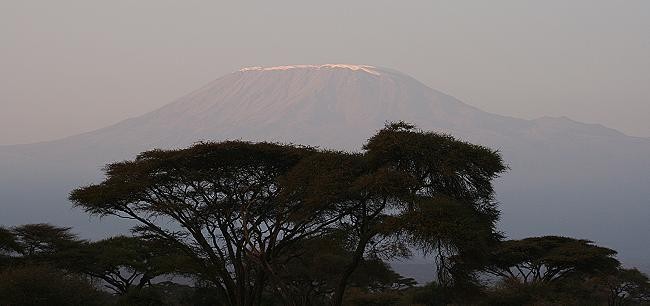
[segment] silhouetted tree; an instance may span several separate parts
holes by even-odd
[[[78,272],[103,281],[106,287],[116,293],[123,295],[132,289],[139,290],[146,286],[151,285],[151,281],[156,277],[181,271],[186,260],[174,247],[170,247],[161,241],[151,240],[135,237],[117,236],[94,242],[88,243],[63,253],[60,260],[67,269]]]
[[[571,276],[577,275],[586,276],[615,271],[620,264],[614,257],[616,252],[610,249],[593,245],[591,241],[557,236],[530,237],[520,240],[510,240],[501,242],[490,254],[489,263],[485,271],[496,276],[525,283],[547,283],[555,281]]]
[[[591,282],[595,283],[597,287],[604,291],[607,298],[607,302],[609,306],[639,305],[645,303],[650,304],[650,281],[649,277],[636,269],[630,269],[620,268],[612,273],[599,275],[593,278]]]
[[[29,224],[13,227],[11,230],[15,238],[16,251],[26,258],[35,257],[41,257],[55,254],[56,252],[67,248],[71,248],[77,246],[82,242],[77,235],[70,232],[70,227],[58,227],[53,225],[41,223],[43,224]]]
[[[301,159],[315,152],[311,148],[264,143],[225,142],[197,144],[185,150],[153,151],[140,154],[136,160],[108,165],[107,170],[108,179],[102,183],[77,190],[72,193],[71,199],[92,214],[117,216],[136,220],[141,223],[140,231],[167,241],[190,256],[201,269],[202,276],[213,283],[233,305],[251,305],[259,302],[267,281],[271,281],[277,292],[288,304],[291,300],[283,280],[277,276],[279,267],[275,261],[285,248],[297,241],[321,235],[341,217],[333,214],[326,203],[309,203],[301,201],[283,201],[281,197],[286,187],[280,179]]]
[[[60,255],[64,251],[76,248],[84,243],[76,234],[72,234],[69,227],[60,227],[48,224],[40,223],[42,224],[28,224],[17,226],[10,228],[0,228],[0,259],[8,266],[23,265],[44,264],[57,267],[65,258]]]
[[[105,182],[73,191],[70,198],[78,206],[95,215],[111,215],[139,221],[137,232],[164,240],[193,259],[204,279],[209,280],[232,305],[259,305],[266,290],[272,290],[287,304],[300,304],[292,296],[294,280],[287,276],[288,261],[300,253],[299,246],[341,232],[340,244],[347,256],[334,278],[332,303],[339,306],[354,273],[364,262],[408,255],[409,245],[430,250],[445,249],[458,256],[467,245],[478,245],[491,238],[498,215],[494,201],[491,180],[506,169],[498,153],[487,148],[459,141],[450,136],[420,131],[405,123],[390,124],[369,140],[361,154],[319,150],[300,146],[242,142],[202,143],[183,150],[156,150],[142,153],[134,160],[107,165]],[[469,226],[464,235],[454,232],[464,225]],[[456,209],[446,211],[448,204],[453,202]],[[427,219],[426,223],[417,226],[415,221]]]

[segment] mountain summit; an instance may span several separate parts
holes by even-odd
[[[440,123],[441,127],[460,124],[450,122],[460,117],[476,116],[479,111],[449,96],[431,89],[410,77],[395,71],[364,65],[329,64],[325,65],[303,65],[245,68],[222,77],[162,108],[144,116],[124,122],[101,132],[114,135],[129,135],[139,142],[144,140],[153,146],[187,144],[200,139],[245,138],[278,140],[355,149],[349,146],[357,145],[388,120],[433,121]]]
[[[199,140],[207,140],[241,138],[256,140],[273,140],[348,149],[354,149],[387,121],[402,120],[417,123],[423,128],[447,132],[474,140],[497,135],[503,136],[529,132],[540,133],[553,132],[546,118],[535,121],[522,120],[491,114],[468,105],[448,95],[430,88],[409,76],[393,70],[365,65],[335,64],[319,65],[295,65],[271,67],[250,67],[228,74],[165,106],[141,117],[130,119],[113,126],[83,135],[72,137],[76,139],[85,138],[82,142],[102,145],[105,139],[120,139],[122,146],[147,148],[161,146],[183,146]],[[572,133],[582,129],[596,132],[585,125],[569,129]],[[614,129],[599,129],[600,133],[615,133]]]
[[[325,64],[321,65],[290,65],[286,66],[264,67],[257,66],[244,68],[239,70],[240,72],[251,71],[272,71],[279,70],[302,69],[312,69],[316,70],[333,69],[349,69],[353,71],[361,71],[375,75],[380,75],[376,67],[367,65],[361,65],[339,64]]]
[[[15,224],[47,221],[63,225],[77,226],[98,234],[115,229],[111,220],[91,224],[83,213],[70,209],[66,199],[68,191],[76,187],[100,179],[100,167],[109,162],[130,158],[142,150],[186,146],[196,141],[234,139],[281,141],[312,145],[336,149],[359,150],[358,145],[389,121],[402,120],[416,124],[419,128],[452,134],[459,138],[501,150],[511,169],[496,185],[502,213],[501,229],[512,238],[540,235],[565,235],[594,240],[599,244],[619,250],[625,262],[648,266],[647,256],[650,252],[650,189],[650,140],[628,136],[600,125],[586,124],[563,118],[546,117],[534,120],[525,120],[488,113],[431,88],[407,75],[393,70],[364,65],[327,64],[245,68],[226,75],[173,102],[147,114],[95,131],[46,143],[0,147],[0,202],[3,206],[0,224]]]

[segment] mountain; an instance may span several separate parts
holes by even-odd
[[[590,239],[619,251],[622,261],[646,269],[650,267],[650,139],[631,137],[600,125],[579,123],[563,117],[525,120],[488,113],[428,87],[409,76],[393,70],[360,65],[296,65],[292,66],[247,68],[224,76],[158,110],[99,130],[54,141],[26,145],[0,146],[0,224],[9,225],[45,221],[75,227],[78,231],[98,237],[124,228],[124,223],[108,218],[99,222],[72,208],[66,200],[67,193],[73,188],[101,180],[101,166],[109,162],[130,158],[145,149],[181,147],[202,140],[246,139],[291,142],[338,149],[359,150],[361,144],[387,121],[402,120],[416,124],[419,128],[448,133],[465,140],[501,150],[511,170],[497,181],[497,197],[502,211],[501,230],[510,237],[555,234]]]

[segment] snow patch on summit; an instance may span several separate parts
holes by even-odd
[[[326,69],[349,69],[355,71],[361,71],[378,76],[381,75],[376,69],[376,67],[367,65],[336,64],[325,64],[321,65],[289,65],[285,66],[263,67],[260,66],[243,68],[239,70],[240,72],[253,71],[271,71],[280,70],[303,69],[313,69],[317,70]]]

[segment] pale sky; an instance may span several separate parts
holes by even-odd
[[[430,86],[487,111],[517,117],[566,116],[579,121],[602,124],[636,136],[650,137],[650,0],[598,0],[424,1],[335,0],[321,1],[291,0],[263,1],[121,0],[102,1],[88,0],[0,0],[0,144],[24,143],[54,139],[102,127],[157,108],[227,73],[249,66],[337,63],[366,64],[396,69],[412,76]]]

